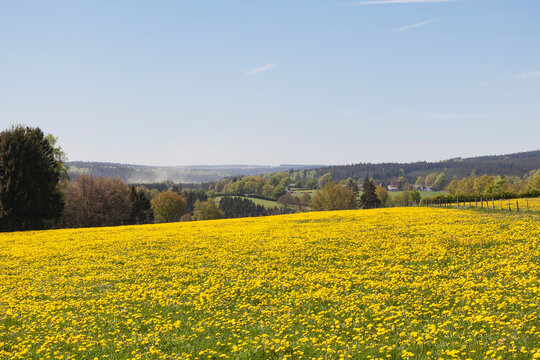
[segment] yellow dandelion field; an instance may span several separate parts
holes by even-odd
[[[270,217],[140,226],[0,234],[0,359],[531,359],[540,357],[540,216],[536,214],[508,214],[437,208],[396,208],[388,209],[305,213]]]

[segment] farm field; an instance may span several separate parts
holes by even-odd
[[[445,191],[421,191],[420,194],[422,198],[427,198],[443,195],[443,196],[449,194]],[[391,198],[396,197],[394,196],[400,195],[404,193],[404,191],[390,191],[389,194]]]
[[[266,217],[136,226],[0,234],[0,359],[482,359],[540,359],[540,216],[536,214],[484,213],[475,211],[418,207],[306,213]]]
[[[277,203],[277,201],[274,201],[270,200],[251,197],[245,196],[237,196],[231,195],[231,197],[238,197],[243,199],[247,199],[253,201],[256,205],[261,205],[267,208],[271,208],[278,207],[283,208],[286,206]],[[219,196],[214,198],[217,203],[219,203],[219,202],[223,196]]]
[[[317,192],[319,190],[302,189],[292,188],[290,189],[293,195],[297,196],[301,196],[305,194],[309,194],[310,196],[314,196]]]

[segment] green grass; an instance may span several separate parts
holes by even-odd
[[[292,195],[301,196],[306,193],[313,197],[317,191],[318,190],[308,189],[301,189],[291,188],[290,191],[294,194]]]
[[[231,197],[238,197],[248,199],[252,201],[257,205],[261,205],[267,208],[276,208],[274,207],[284,208],[285,206],[278,204],[277,201],[268,200],[244,196],[237,196],[231,195]],[[214,198],[217,203],[219,203],[219,202],[223,196],[219,196]]]
[[[437,196],[441,195],[445,195],[449,194],[445,191],[421,191],[420,193],[422,198],[428,198]],[[400,195],[404,193],[404,191],[391,191],[393,192],[389,192],[390,197],[392,198],[398,195]]]

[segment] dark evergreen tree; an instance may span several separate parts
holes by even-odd
[[[371,179],[365,178],[363,185],[363,192],[360,198],[360,207],[363,209],[369,209],[376,208],[381,206],[381,202],[378,198],[376,194],[376,187]]]
[[[186,201],[186,213],[193,215],[194,210],[196,201],[204,202],[208,200],[208,197],[205,191],[201,190],[193,190],[186,188],[185,188],[179,193]]]
[[[60,217],[64,205],[63,197],[59,184],[62,174],[58,163],[59,159],[55,158],[55,150],[40,129],[20,126],[14,126],[9,129],[0,133],[0,229],[9,231],[16,230],[38,229],[46,226],[48,222]]]
[[[265,208],[264,206],[255,204],[254,202],[248,199],[239,197],[223,197],[220,201],[219,207],[221,211],[223,211],[225,218],[255,217],[261,216],[274,215],[280,214],[289,213],[290,211],[286,209],[277,207],[269,209]]]
[[[153,223],[154,219],[153,213],[150,201],[146,197],[144,191],[140,190],[136,190],[135,186],[131,186],[131,190],[130,199],[133,205],[130,220],[131,224],[144,224]]]

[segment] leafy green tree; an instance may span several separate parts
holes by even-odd
[[[448,181],[446,176],[445,173],[440,173],[436,178],[433,184],[433,186],[437,189],[445,189],[443,188],[447,185]]]
[[[300,198],[300,204],[299,202],[300,208],[299,210],[303,210],[304,208],[308,207],[311,201],[311,195],[308,193],[304,193]]]
[[[186,203],[185,199],[178,194],[174,192],[170,191],[166,191],[157,195],[151,200],[151,204],[154,215],[155,222],[174,222],[178,221],[184,213],[186,208]]]
[[[408,184],[407,180],[404,176],[400,176],[397,180],[399,185],[399,188],[403,190],[407,189],[408,188]]]
[[[333,182],[329,182],[323,189],[318,191],[313,197],[309,206],[315,210],[337,210],[356,209],[356,199],[353,191],[349,188],[340,184],[336,184]]]
[[[220,219],[224,217],[224,212],[221,210],[219,208],[212,198],[205,201],[198,201],[195,203],[194,216],[196,220],[205,220]]]
[[[438,173],[437,172],[433,172],[426,176],[425,180],[425,184],[428,186],[432,186],[435,182],[436,178],[438,177]]]
[[[272,197],[276,199],[285,194],[286,193],[286,189],[289,184],[289,178],[287,177],[284,178],[283,177],[279,184],[275,187]]]
[[[383,207],[387,206],[389,198],[389,195],[387,190],[383,187],[379,185],[378,185],[375,190],[376,195],[380,202],[382,207]]]
[[[271,198],[273,195],[275,188],[274,186],[268,183],[262,187],[261,193],[264,197],[269,198]]]
[[[493,196],[497,196],[510,191],[510,185],[507,180],[499,177],[495,181],[487,190],[487,193],[492,195]]]
[[[477,194],[485,194],[488,188],[493,184],[495,180],[494,177],[484,174],[484,175],[475,179],[474,186],[474,193]]]
[[[315,189],[317,186],[317,179],[313,177],[311,177],[306,181],[306,185],[305,186],[310,189]]]
[[[409,195],[410,201],[414,203],[415,204],[419,204],[421,199],[421,193],[417,190],[412,190]]]
[[[457,191],[457,189],[459,185],[459,180],[455,179],[453,179],[448,185],[446,188],[446,189],[451,195],[455,195]]]
[[[365,178],[363,185],[363,190],[362,194],[360,198],[360,207],[363,209],[369,209],[376,208],[381,206],[381,202],[378,198],[376,192],[376,188],[372,180]]]
[[[57,146],[58,138],[51,134],[47,134],[46,139],[49,143],[53,150],[53,157],[54,157],[58,173],[60,174],[60,181],[65,181],[69,180],[69,177],[66,164],[65,164],[67,160],[67,156],[58,144]]]
[[[297,198],[291,194],[290,193],[286,193],[277,199],[277,203],[281,205],[288,206],[294,206],[297,202]]]
[[[460,196],[467,195],[473,195],[474,193],[474,185],[475,179],[473,178],[463,178],[463,179],[459,181],[458,186],[456,190],[456,195]]]
[[[392,204],[395,206],[408,206],[410,203],[410,192],[408,191],[404,191],[399,194],[395,195],[391,200]]]
[[[0,229],[8,231],[34,229],[45,227],[49,223],[60,217],[64,205],[62,192],[59,183],[63,176],[61,158],[55,155],[55,149],[47,139],[41,129],[13,125],[10,129],[0,132]]]
[[[323,175],[318,179],[318,185],[319,189],[323,189],[328,183],[332,182],[332,175],[331,173],[327,173]]]
[[[531,190],[540,190],[540,169],[538,172],[532,175],[530,180],[528,184],[528,189]]]

